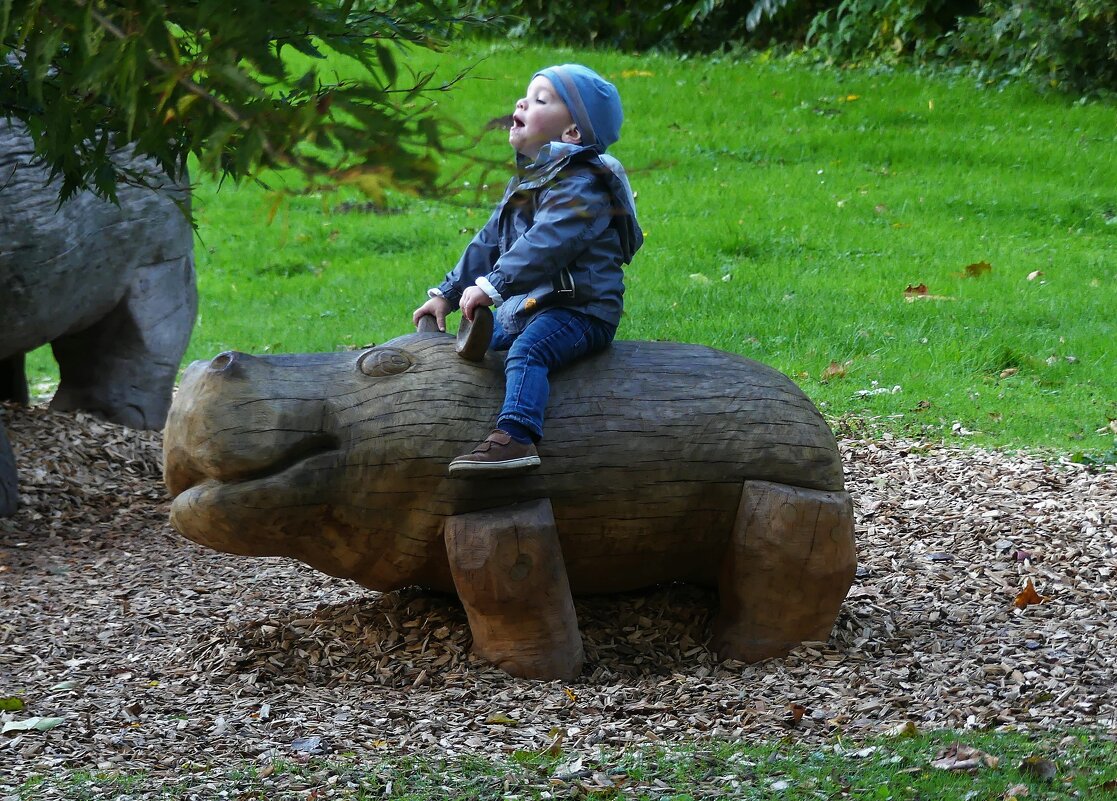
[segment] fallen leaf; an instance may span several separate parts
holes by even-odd
[[[294,751],[309,754],[323,753],[324,749],[321,736],[310,736],[308,737],[298,738],[291,742],[291,747]]]
[[[999,761],[996,757],[961,743],[954,743],[939,752],[931,766],[937,769],[959,772],[975,772],[983,766],[996,768]]]
[[[905,289],[904,296],[905,301],[912,302],[919,300],[948,301],[952,301],[956,298],[949,296],[937,295],[929,293],[925,284],[920,284],[914,287],[910,285]]]
[[[66,719],[57,717],[33,717],[20,721],[11,721],[4,724],[0,734],[4,734],[13,731],[31,731],[33,730],[45,732],[50,730],[64,723]]]
[[[24,703],[21,698],[14,696],[10,696],[6,697],[0,697],[0,711],[21,711],[24,707]]]
[[[917,301],[953,301],[954,298],[948,295],[905,295],[904,298],[908,303],[914,303]]]
[[[1027,281],[1033,281],[1040,277],[1042,277],[1044,274],[1041,270],[1037,270],[1030,272],[1027,276]]]
[[[793,703],[789,705],[789,723],[792,725],[797,725],[803,718],[807,711],[806,707],[797,703]]]
[[[1019,770],[1026,775],[1046,781],[1054,780],[1058,772],[1057,766],[1054,762],[1039,755],[1033,754],[1023,759],[1019,766]]]
[[[1019,368],[1005,368],[1000,374],[1000,378],[1003,379],[1013,376],[1019,372]]]
[[[488,716],[485,721],[486,724],[518,726],[519,721],[501,713],[495,713]]]
[[[992,270],[992,266],[989,262],[983,261],[973,263],[965,266],[963,276],[969,278],[975,278],[980,277],[988,273]]]
[[[710,283],[710,279],[706,275],[699,273],[695,273],[688,275],[689,279],[697,283],[705,285]]]
[[[1037,592],[1031,579],[1029,578],[1024,589],[1015,597],[1013,604],[1016,608],[1023,609],[1032,604],[1038,604],[1048,600],[1048,596],[1042,596]]]
[[[843,364],[836,361],[831,361],[829,365],[823,370],[820,379],[825,382],[835,378],[844,378],[847,373],[847,364]]]
[[[556,778],[567,781],[580,775],[583,770],[583,759],[581,755],[576,755],[571,759],[565,763],[561,763],[554,768],[553,774]]]
[[[566,735],[565,730],[559,727],[552,727],[549,733],[550,740],[541,753],[554,757],[561,756],[563,751],[562,745]]]
[[[894,727],[886,732],[886,736],[894,738],[905,738],[914,737],[919,735],[919,731],[915,723],[909,720],[899,725]]]
[[[1003,801],[1018,801],[1018,799],[1026,797],[1029,795],[1029,791],[1028,786],[1021,784],[1009,788],[1002,796]]]
[[[575,693],[568,687],[563,687],[564,692],[571,702],[577,702],[577,697]]]

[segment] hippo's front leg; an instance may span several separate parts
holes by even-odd
[[[177,371],[191,335],[197,311],[193,258],[186,243],[176,242],[185,253],[160,263],[137,267],[125,296],[107,316],[82,331],[61,337],[50,343],[60,371],[60,382],[50,406],[57,410],[94,410],[109,420],[139,429],[162,429],[172,398]]]
[[[539,500],[502,508],[448,517],[445,527],[446,546],[454,584],[466,610],[474,642],[473,651],[515,677],[571,680],[581,672],[584,653],[567,575],[549,500]]]
[[[803,641],[826,641],[856,572],[852,502],[847,491],[826,492],[761,481],[745,481],[732,536],[719,576],[720,611],[714,622],[714,645],[720,657],[752,662],[785,655]]]

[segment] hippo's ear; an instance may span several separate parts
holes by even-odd
[[[366,375],[377,377],[382,377],[394,375],[407,371],[414,363],[413,357],[406,351],[397,348],[387,347],[377,347],[366,352],[358,359],[358,367]]]

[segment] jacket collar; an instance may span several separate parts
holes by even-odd
[[[517,152],[516,163],[518,178],[517,189],[533,189],[544,185],[550,181],[574,158],[597,157],[598,149],[594,146],[584,146],[554,141],[543,145],[534,161]]]

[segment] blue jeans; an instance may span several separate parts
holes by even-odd
[[[534,315],[520,334],[507,334],[496,320],[490,350],[508,350],[505,365],[506,387],[504,403],[497,420],[498,429],[502,420],[513,420],[526,427],[537,441],[542,438],[544,414],[549,396],[549,373],[608,346],[615,336],[616,326],[582,313],[559,307],[544,310]]]

